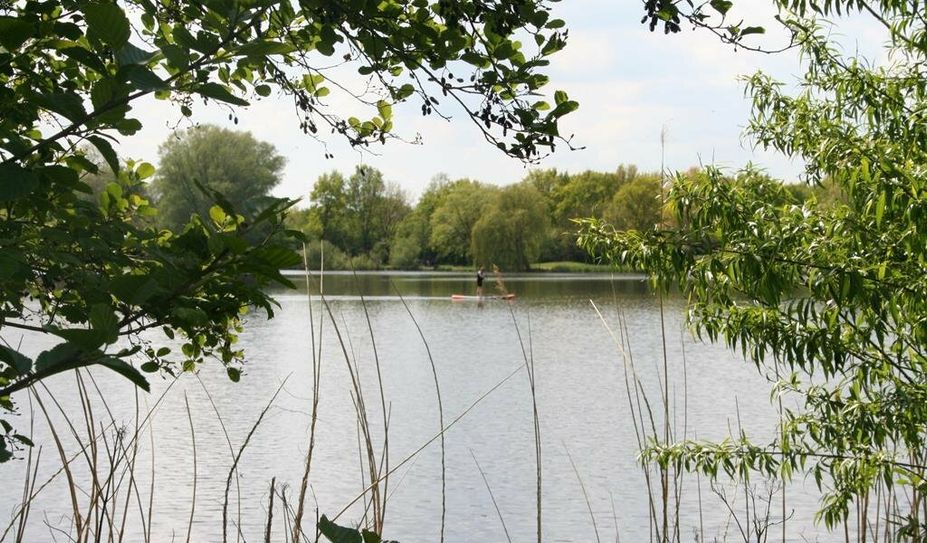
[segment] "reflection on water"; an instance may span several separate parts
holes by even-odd
[[[231,533],[239,529],[247,541],[263,539],[269,479],[288,486],[290,505],[298,489],[307,442],[312,395],[312,327],[322,351],[320,407],[311,481],[310,516],[336,513],[362,492],[358,448],[358,431],[345,355],[357,365],[378,449],[382,446],[383,425],[373,346],[375,341],[389,420],[390,466],[411,458],[390,477],[385,536],[407,543],[437,541],[441,514],[440,450],[437,442],[410,457],[439,432],[438,408],[428,353],[435,362],[447,423],[473,407],[447,431],[447,542],[504,541],[504,531],[472,456],[479,460],[513,541],[535,540],[535,457],[530,388],[524,366],[525,356],[534,358],[543,458],[543,528],[545,541],[591,541],[596,537],[577,474],[582,478],[601,538],[612,541],[617,530],[625,541],[646,541],[650,534],[647,490],[636,456],[638,446],[625,389],[625,367],[611,336],[589,301],[593,299],[614,331],[619,307],[625,315],[636,369],[655,406],[655,425],[661,425],[660,378],[663,364],[659,304],[641,277],[556,274],[505,277],[505,285],[517,301],[451,302],[450,294],[474,294],[475,281],[471,274],[333,274],[310,277],[311,312],[303,276],[291,276],[300,289],[275,293],[281,305],[274,320],[251,315],[240,341],[249,358],[241,384],[230,383],[216,363],[201,368],[201,382],[187,374],[169,389],[154,418],[154,455],[146,436],[137,477],[140,497],[132,497],[131,509],[147,511],[149,479],[154,464],[153,541],[184,539],[190,514],[193,473],[193,450],[184,399],[189,400],[196,438],[197,499],[193,524],[193,541],[212,541],[221,537],[222,497],[231,460],[277,386],[286,384],[242,456],[238,484],[233,484]],[[682,301],[670,298],[666,304],[671,423],[676,438],[722,439],[741,424],[748,433],[768,438],[777,416],[768,399],[768,383],[756,370],[722,347],[695,343],[681,328]],[[736,529],[702,480],[700,497],[694,477],[683,479],[680,539],[693,542],[699,524],[698,501],[703,501],[704,533],[710,538]],[[51,540],[52,526],[68,527],[69,496],[56,480],[33,507],[31,540]],[[104,371],[93,373],[117,419],[131,425],[137,405],[131,387]],[[787,528],[789,541],[820,538],[810,520],[814,500],[799,489],[789,495],[789,506],[797,511]],[[44,424],[37,420],[36,439],[44,444],[40,473],[49,476],[60,466]],[[48,383],[67,412],[78,405],[71,374]],[[322,311],[316,296],[321,285],[341,335],[342,349],[328,315],[319,326]],[[153,394],[139,396],[139,407],[152,406],[171,381],[154,377]],[[24,461],[0,466],[3,482],[22,481]],[[357,523],[365,516],[362,500],[345,513],[341,522]],[[0,511],[11,513],[20,493],[4,491]],[[478,398],[516,372],[481,402]],[[25,413],[16,423],[21,428],[29,427]],[[223,419],[220,425],[206,391]],[[140,533],[137,524],[130,526],[135,541]],[[429,343],[422,343],[416,323]]]

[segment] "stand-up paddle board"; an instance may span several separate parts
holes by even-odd
[[[471,301],[494,300],[511,300],[515,299],[515,294],[496,295],[488,296],[477,296],[457,294],[453,294],[451,297],[451,301]]]

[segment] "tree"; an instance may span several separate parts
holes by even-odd
[[[141,361],[145,370],[191,369],[207,358],[217,357],[237,380],[243,354],[233,346],[242,311],[255,305],[272,314],[273,304],[261,288],[269,282],[289,283],[277,270],[300,263],[281,224],[289,201],[275,200],[249,223],[222,194],[211,194],[217,204],[176,233],[137,226],[136,218],[153,210],[145,198],[130,192],[155,172],[149,163],[121,163],[112,142],[143,129],[131,113],[138,99],[148,96],[170,101],[188,118],[200,99],[238,108],[275,91],[292,98],[301,128],[312,136],[329,129],[361,148],[393,136],[392,105],[405,100],[420,100],[424,114],[441,113],[442,101],[452,101],[476,123],[483,136],[511,156],[531,161],[561,142],[556,122],[579,106],[557,91],[552,107],[536,97],[548,80],[541,72],[549,56],[565,46],[564,21],[552,19],[545,0],[425,3],[332,1],[299,3],[254,1],[160,3],[141,0],[111,1],[0,2],[0,309],[0,331],[7,335],[20,330],[59,336],[65,342],[30,359],[15,347],[0,346],[0,407],[13,410],[12,395],[53,374],[87,365],[108,365],[144,387],[148,384],[135,367]],[[370,118],[341,117],[324,98],[337,84],[328,56],[350,60],[361,75],[375,81],[379,96],[360,96]],[[91,190],[81,177],[100,171],[78,146],[84,141],[97,149],[117,177],[94,203],[76,197]],[[138,333],[159,328],[169,337],[181,334],[185,346],[177,359]],[[17,439],[4,420],[0,460],[6,460]],[[249,232],[266,224],[269,234],[251,242]],[[128,339],[132,347],[116,349],[119,337]]]
[[[308,233],[314,238],[327,240],[352,256],[366,255],[372,258],[376,267],[388,260],[390,243],[402,221],[409,212],[406,195],[398,185],[393,183],[387,184],[378,170],[364,166],[358,166],[354,174],[346,180],[338,171],[321,176],[314,185],[310,198],[312,202],[309,212]]]
[[[471,236],[474,226],[484,213],[486,208],[492,200],[495,188],[476,181],[461,179],[450,185],[441,205],[435,209],[430,219],[431,231],[429,244],[442,262],[463,265],[468,264],[472,261]]]
[[[851,507],[859,508],[861,539],[866,539],[868,498],[874,489],[898,487],[912,498],[889,519],[899,538],[923,540],[927,532],[923,510],[927,469],[927,236],[927,125],[924,121],[927,44],[922,5],[903,2],[864,3],[841,1],[818,4],[802,0],[775,4],[791,10],[780,15],[807,60],[807,70],[796,93],[760,72],[746,79],[754,110],[747,130],[759,144],[804,161],[810,183],[831,182],[842,197],[821,206],[814,197],[797,204],[782,187],[750,168],[731,178],[712,168],[705,175],[677,176],[667,197],[677,226],[642,232],[616,232],[598,221],[587,221],[581,240],[586,249],[606,260],[649,271],[662,287],[677,283],[689,301],[688,319],[701,336],[737,347],[767,373],[779,376],[774,393],[794,395],[802,402],[800,409],[784,411],[775,439],[758,445],[744,436],[721,443],[650,443],[643,457],[665,466],[745,477],[752,471],[788,480],[796,472],[813,477],[824,493],[819,516],[828,527],[849,519]],[[868,14],[889,33],[888,67],[839,54],[827,31],[805,15],[835,15],[850,11]],[[686,8],[687,4],[666,1],[646,5]],[[710,2],[722,15],[731,2]],[[742,37],[749,29],[742,27],[728,30]],[[669,24],[674,16],[654,13]]]
[[[390,253],[390,264],[394,267],[404,269],[415,269],[421,264],[432,265],[436,262],[437,254],[430,245],[429,241],[431,236],[431,218],[434,212],[443,202],[451,186],[451,182],[445,174],[437,174],[432,179],[412,210],[397,227],[396,234],[392,242]]]
[[[170,138],[161,145],[158,171],[150,190],[159,210],[158,221],[161,226],[177,231],[185,225],[194,213],[206,218],[209,209],[214,203],[206,189],[220,193],[250,222],[268,204],[269,191],[279,183],[285,160],[270,143],[257,141],[250,133],[231,130],[209,125],[192,128]]]
[[[350,225],[347,219],[347,189],[345,179],[339,172],[335,171],[322,175],[317,179],[310,194],[310,207],[308,212],[307,229],[307,234],[316,239],[325,240],[343,249],[350,246]]]
[[[614,172],[599,172],[587,171],[577,174],[560,176],[555,184],[549,184],[549,192],[545,193],[550,206],[553,225],[552,236],[553,247],[548,249],[557,260],[584,260],[589,256],[575,244],[575,234],[576,226],[573,219],[584,217],[596,217],[601,218],[609,206],[616,192],[626,183],[636,177],[637,171],[635,166],[620,165]],[[532,179],[532,183],[538,183],[538,179]]]
[[[655,175],[646,175],[637,177],[622,186],[615,195],[602,216],[618,230],[644,230],[652,228],[660,222],[662,213],[661,193],[662,189],[660,178]]]
[[[349,247],[345,247],[352,255],[363,254],[371,254],[375,248],[379,249],[374,257],[376,263],[384,262],[388,255],[389,243],[403,217],[410,211],[405,194],[397,184],[385,184],[381,171],[365,166],[358,166],[347,182],[345,198],[346,202],[345,211],[352,239]]]
[[[520,183],[506,187],[499,191],[486,211],[473,226],[471,244],[472,255],[477,264],[486,266],[495,265],[507,270],[525,271],[530,269],[530,265],[537,259],[542,241],[546,237],[549,225],[543,198],[533,186]]]

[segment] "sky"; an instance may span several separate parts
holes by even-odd
[[[751,162],[784,181],[796,181],[802,169],[801,163],[757,148],[742,134],[749,117],[750,102],[738,77],[761,70],[792,86],[801,70],[797,51],[771,55],[735,49],[705,31],[683,30],[680,34],[666,35],[660,29],[652,33],[640,21],[644,11],[640,1],[604,0],[564,0],[554,5],[554,15],[565,20],[570,31],[567,48],[551,57],[549,93],[561,88],[581,104],[579,110],[567,116],[561,125],[561,134],[574,134],[573,145],[585,148],[573,152],[562,146],[539,164],[527,165],[506,155],[485,141],[476,127],[466,117],[447,110],[454,118],[449,122],[434,115],[423,118],[417,102],[396,105],[393,109],[395,129],[410,140],[420,133],[421,144],[391,141],[368,152],[355,151],[335,134],[326,139],[326,146],[303,134],[289,99],[275,95],[233,112],[238,124],[229,120],[229,109],[217,106],[195,108],[192,121],[249,131],[258,139],[272,143],[287,160],[281,183],[272,191],[275,196],[301,198],[305,206],[315,180],[322,174],[334,170],[349,174],[360,164],[377,167],[388,181],[398,183],[414,202],[435,174],[444,173],[451,179],[468,178],[499,185],[517,182],[533,168],[553,168],[574,173],[586,170],[612,171],[620,164],[634,164],[642,171],[658,171],[661,166],[661,132],[666,133],[662,159],[668,171],[681,171],[693,166],[713,164],[733,171]],[[133,108],[145,128],[121,144],[122,157],[157,163],[159,144],[189,124],[171,104],[148,98]],[[769,0],[738,0],[728,19],[766,26],[770,33],[756,37],[756,43],[775,47],[786,42],[783,33],[775,31]],[[853,21],[839,28],[850,30],[844,41],[854,48],[865,46],[877,51],[878,35],[868,21]],[[332,106],[340,111],[354,107],[333,94]],[[359,83],[359,76],[347,73],[345,81]]]

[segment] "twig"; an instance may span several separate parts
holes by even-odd
[[[196,502],[197,478],[197,457],[195,433],[191,412],[186,391],[184,397],[184,401],[188,418],[190,429],[193,457],[193,471],[192,496],[190,510],[190,515],[188,523],[186,542],[190,542]]]
[[[512,541],[508,531],[501,511],[496,501],[489,483],[486,476],[479,463],[472,449],[468,449],[482,478],[490,497],[504,531],[506,539],[509,543]]]

